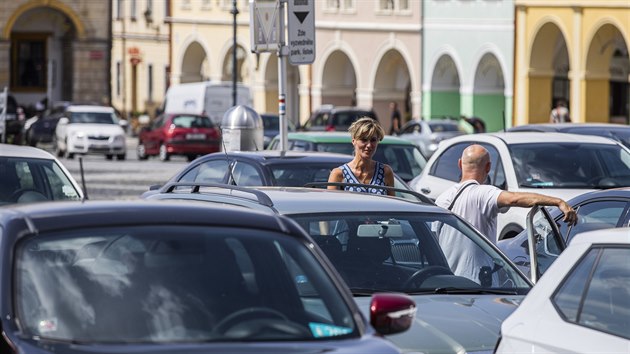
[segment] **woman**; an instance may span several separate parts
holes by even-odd
[[[348,129],[351,135],[354,148],[354,158],[350,162],[332,170],[329,176],[328,182],[337,182],[365,184],[394,187],[394,176],[393,171],[389,165],[372,160],[379,144],[385,134],[383,129],[376,120],[369,117],[363,117],[354,122]],[[377,194],[382,194],[395,195],[395,191],[378,188],[372,188],[353,186],[346,186],[345,190]],[[328,189],[338,189],[338,186],[328,186]]]

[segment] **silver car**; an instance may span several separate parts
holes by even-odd
[[[467,134],[459,125],[458,121],[447,119],[435,119],[433,120],[413,120],[408,122],[402,126],[398,134],[399,137],[411,141],[418,146],[425,157],[429,159],[436,150],[440,142],[452,137]]]
[[[349,286],[362,311],[368,314],[370,296],[375,293],[388,292],[404,292],[411,296],[417,305],[416,319],[408,332],[386,336],[403,351],[430,353],[491,353],[498,338],[499,329],[503,319],[513,312],[532,286],[528,278],[488,240],[467,223],[451,212],[430,203],[421,203],[395,197],[313,188],[267,187],[252,188],[191,183],[187,192],[180,183],[152,195],[147,199],[178,199],[237,205],[285,215],[298,222],[325,253]],[[465,268],[457,267],[454,261],[460,254],[455,244],[466,245],[467,258],[474,266]],[[440,243],[440,238],[449,237],[449,241]]]

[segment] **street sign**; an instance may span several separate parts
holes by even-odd
[[[273,51],[277,51],[279,43],[278,19],[278,0],[250,0],[250,27],[251,49],[254,53]]]
[[[315,58],[315,19],[314,6],[315,0],[288,0],[287,14],[288,18],[287,30],[288,34],[289,61],[292,65],[309,64],[313,63]]]

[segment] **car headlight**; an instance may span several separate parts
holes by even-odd
[[[71,137],[77,139],[84,139],[86,136],[85,132],[81,131],[76,131],[71,133]]]
[[[118,135],[114,137],[114,143],[120,144],[124,144],[125,143],[125,139],[124,136],[120,135]]]

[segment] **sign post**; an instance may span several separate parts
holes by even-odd
[[[6,120],[8,101],[8,90],[6,86],[5,86],[2,93],[0,95],[0,122],[1,138],[0,142],[2,143],[6,143]]]

